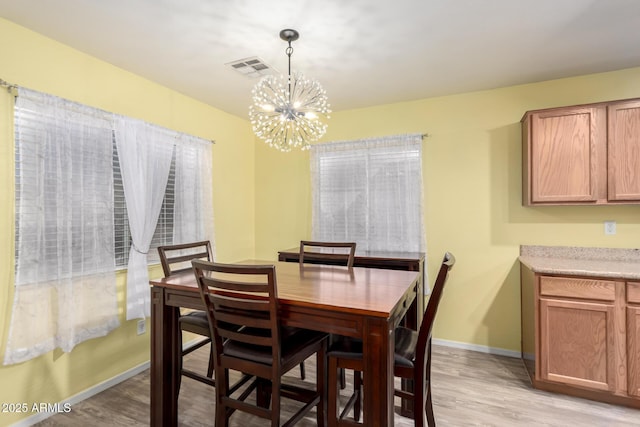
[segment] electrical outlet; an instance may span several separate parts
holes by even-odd
[[[146,319],[142,319],[137,321],[137,334],[140,335],[145,333],[146,331]]]
[[[604,231],[605,235],[615,235],[616,233],[616,222],[611,220],[607,221],[604,221]]]

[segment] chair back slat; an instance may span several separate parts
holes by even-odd
[[[328,264],[345,265],[350,268],[353,267],[356,247],[356,242],[332,242],[310,241],[300,240],[299,263],[302,264],[306,261],[316,262]],[[317,250],[308,250],[313,248]]]
[[[167,262],[170,264],[176,264],[185,262],[190,261],[193,259],[202,259],[209,260],[210,256],[209,252],[201,252],[190,254],[188,254],[167,258]]]
[[[248,310],[254,311],[257,316],[259,312],[263,312],[266,317],[271,309],[268,299],[261,298],[257,298],[253,295],[249,294],[242,294],[242,298],[232,294],[227,294],[211,293],[209,297],[213,303],[216,309],[220,312],[232,313],[236,311],[242,315],[245,315]],[[209,281],[207,284],[211,290],[212,287],[208,285]]]
[[[269,289],[269,285],[265,283],[253,282],[247,282],[235,280],[231,280],[227,278],[211,277],[204,276],[203,280],[208,287],[223,290],[246,293],[248,298],[262,298],[264,299],[268,297]]]
[[[216,314],[216,318],[219,322],[223,322],[240,326],[246,326],[256,328],[270,329],[271,325],[271,321],[268,311],[267,313],[261,312],[261,309],[253,310],[251,318],[247,318],[247,310],[251,311],[256,305],[252,302],[250,304],[243,304],[244,309],[232,309],[220,306],[217,302],[214,302],[214,307]],[[215,299],[215,297],[211,297],[210,298]]]
[[[211,246],[210,241],[199,241],[189,243],[161,246],[157,248],[165,278],[181,272],[193,270],[189,261],[196,259],[208,261],[213,261]]]
[[[249,330],[253,330],[253,328],[244,328],[239,330],[225,329],[220,328],[219,330],[221,337],[234,341],[259,346],[267,347],[271,346],[272,342],[271,336],[265,336],[258,334],[252,333],[248,333]]]

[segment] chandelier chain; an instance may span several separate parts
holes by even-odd
[[[287,48],[285,52],[288,57],[288,80],[289,98],[289,102],[291,102],[291,56],[293,52],[293,48],[291,45],[291,40],[287,40],[289,45]]]

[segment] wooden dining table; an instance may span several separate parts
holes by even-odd
[[[394,426],[393,370],[394,352],[394,329],[406,316],[405,323],[417,327],[419,319],[417,302],[422,295],[422,283],[418,272],[357,267],[350,269],[344,267],[255,260],[245,260],[239,264],[275,265],[278,297],[281,322],[286,325],[363,339],[364,378],[363,423],[368,426]],[[179,379],[178,318],[180,308],[204,309],[194,274],[188,273],[150,281],[152,306],[151,313],[151,367],[150,374],[151,426],[176,426],[178,419],[178,383]]]

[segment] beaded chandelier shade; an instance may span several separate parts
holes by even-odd
[[[293,51],[291,43],[299,38],[298,32],[290,29],[280,31],[280,38],[289,43],[286,52],[288,59],[288,76],[267,76],[257,83],[252,92],[253,103],[248,111],[254,133],[272,147],[286,152],[295,147],[306,149],[310,148],[310,143],[316,141],[325,134],[327,127],[323,120],[328,119],[331,111],[328,104],[326,93],[317,81],[305,78],[300,72],[291,73],[291,55]]]

